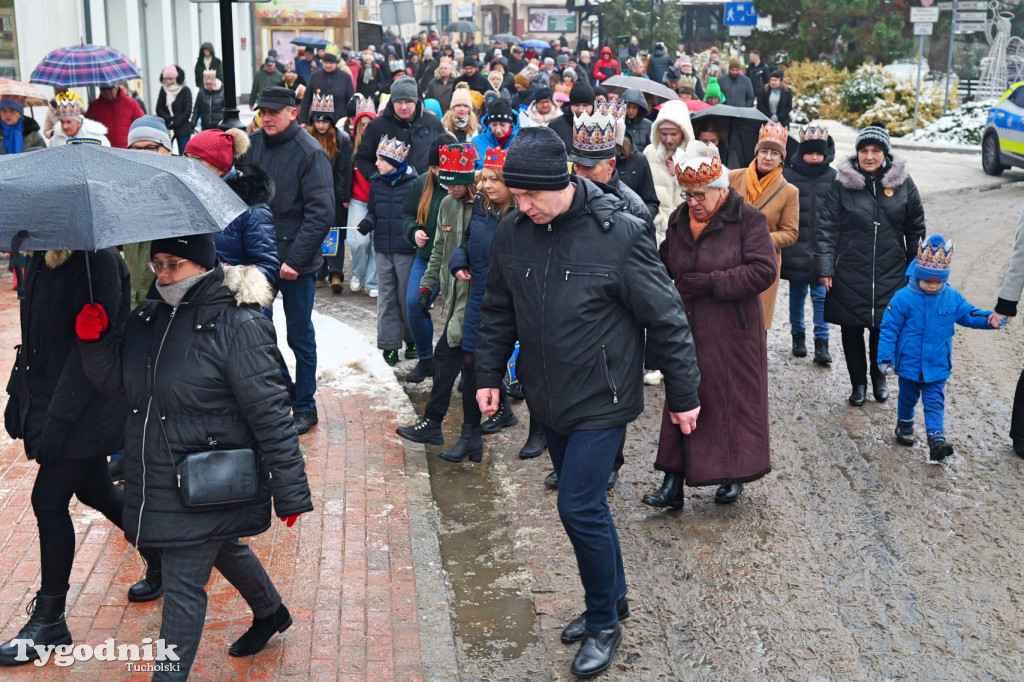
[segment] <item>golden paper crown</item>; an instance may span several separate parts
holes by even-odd
[[[210,69],[203,71],[203,79],[206,80],[210,79],[211,80],[217,78],[217,74],[216,70]]]
[[[581,117],[574,117],[573,136],[573,147],[575,151],[586,152],[604,152],[615,148],[615,120],[609,115],[596,113],[592,115],[584,113]]]
[[[814,140],[827,141],[828,137],[828,131],[826,127],[822,126],[813,126],[805,128],[801,128],[799,132],[799,141],[804,142],[810,140]]]
[[[78,117],[83,116],[84,103],[75,91],[69,90],[56,96],[57,110],[58,117]]]
[[[676,164],[675,171],[677,182],[685,191],[709,186],[723,176],[723,168],[721,160],[717,155],[709,158],[697,157],[689,159],[684,163]]]
[[[595,114],[599,114],[609,116],[616,120],[625,116],[627,103],[621,100],[600,100],[595,102]]]
[[[916,265],[927,270],[948,271],[951,266],[951,259],[955,246],[951,243],[947,245],[941,236],[934,235],[926,241],[922,240],[919,246]]]
[[[788,132],[787,128],[776,122],[769,121],[760,128],[758,142],[759,143],[766,141],[777,143],[785,150],[788,137]]]
[[[401,165],[406,159],[410,150],[410,145],[397,138],[391,138],[385,135],[380,138],[376,154],[390,161],[394,161],[396,165]]]
[[[355,117],[359,117],[362,114],[371,114],[376,115],[376,108],[371,98],[366,97],[358,93],[357,96]]]
[[[439,150],[440,170],[452,173],[461,173],[474,171],[477,154],[476,147],[471,142],[447,145],[442,145]]]
[[[697,80],[695,76],[683,74],[680,79],[680,89],[695,90]]]
[[[334,99],[332,94],[322,95],[318,89],[317,92],[313,94],[311,101],[310,110],[311,113],[328,113],[333,115],[335,110],[334,105]]]

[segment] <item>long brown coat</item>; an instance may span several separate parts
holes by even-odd
[[[775,250],[779,269],[771,287],[762,294],[766,330],[771,328],[778,288],[781,268],[781,250],[796,243],[799,237],[799,190],[788,182],[781,176],[763,191],[755,205],[765,216]],[[730,171],[730,184],[741,197],[746,197],[746,176],[747,168]]]
[[[702,377],[698,391],[701,408],[695,432],[685,437],[664,411],[655,469],[683,475],[688,486],[699,486],[756,480],[770,471],[766,341],[760,294],[770,287],[777,274],[777,258],[763,214],[745,202],[733,189],[726,201],[695,242],[690,229],[688,207],[683,203],[670,217],[668,231],[658,251],[684,303],[696,347],[697,363]]]

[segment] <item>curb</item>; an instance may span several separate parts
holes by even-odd
[[[902,142],[898,139],[892,139],[891,143],[894,148],[909,151],[918,151],[940,153],[948,153],[966,155],[981,155],[981,148],[967,147],[939,147],[924,143],[906,142]]]

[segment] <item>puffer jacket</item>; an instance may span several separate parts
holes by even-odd
[[[443,300],[443,316],[445,321],[447,341],[451,348],[460,346],[466,305],[470,289],[470,283],[457,280],[450,271],[449,262],[453,252],[462,245],[464,236],[469,226],[474,203],[461,200],[449,195],[442,200],[439,211],[432,253],[428,265],[419,285],[420,289],[433,290],[440,285],[440,293]]]
[[[500,148],[507,150],[517,135],[520,129],[518,122],[518,117],[516,117],[517,121],[512,124],[512,129],[508,139],[504,145],[500,145],[486,121],[482,122],[482,128],[481,132],[472,138],[471,142],[476,147],[477,155],[475,166],[477,171],[482,169],[488,148]]]
[[[194,129],[200,122],[203,130],[216,129],[223,117],[224,101],[224,94],[223,85],[218,81],[218,88],[212,91],[204,88],[198,90],[192,115],[191,125]]]
[[[672,100],[663,105],[651,129],[651,143],[642,151],[649,164],[659,204],[659,209],[655,221],[659,243],[663,239],[668,226],[668,221],[671,214],[682,202],[681,191],[674,175],[668,170],[667,161],[674,152],[666,147],[660,139],[659,128],[665,121],[676,124],[682,131],[682,140],[678,148],[684,148],[695,138],[688,109],[682,101]]]
[[[469,296],[466,303],[461,343],[464,352],[475,352],[478,343],[481,320],[481,306],[484,298],[486,277],[490,267],[493,242],[496,231],[504,215],[486,208],[486,203],[482,194],[478,194],[474,202],[469,225],[463,238],[462,244],[453,251],[448,262],[448,269],[453,276],[460,270],[468,270],[471,275]]]
[[[60,453],[61,459],[82,459],[107,456],[121,448],[127,406],[123,401],[100,393],[86,375],[75,329],[77,314],[90,301],[86,257],[92,274],[92,299],[106,310],[111,328],[122,327],[128,315],[129,282],[127,269],[115,248],[93,252],[51,251],[32,253],[27,260],[24,271],[24,296],[20,308],[21,340],[7,387],[9,398],[5,413],[5,424],[10,437],[24,439],[27,458],[35,459],[39,449]]]
[[[137,547],[175,547],[260,534],[270,527],[272,497],[275,514],[280,518],[313,510],[297,435],[289,412],[288,394],[281,374],[274,327],[257,309],[270,304],[273,295],[265,277],[254,267],[218,267],[193,286],[176,309],[164,302],[154,288],[149,298],[130,315],[123,334],[108,332],[96,342],[78,342],[88,377],[107,394],[126,396],[130,409],[125,431],[124,533],[128,540]],[[190,454],[216,449],[254,448],[259,461],[258,497],[253,501],[204,510],[184,507],[179,496],[176,467]]]
[[[628,213],[620,195],[605,192],[588,180],[574,176],[575,192],[568,210],[549,224],[537,225],[517,208],[503,218],[495,236],[482,307],[482,323],[476,351],[478,387],[499,389],[517,338],[521,342],[517,368],[534,418],[562,434],[579,429],[611,428],[633,421],[643,410],[643,376],[645,328],[648,345],[665,376],[667,406],[673,413],[696,409],[699,377],[691,334],[680,299],[642,222]]]
[[[438,213],[441,202],[447,195],[446,191],[441,187],[437,175],[428,173],[418,176],[404,201],[402,214],[403,228],[406,240],[410,243],[415,245],[415,231],[422,229],[428,236],[428,240],[423,247],[416,247],[417,254],[425,259],[429,260],[433,249],[433,242],[436,230]],[[420,200],[428,180],[432,181],[433,187],[426,225],[419,225],[416,220]]]
[[[268,174],[257,166],[236,166],[223,178],[229,186],[249,208],[239,216],[221,232],[214,234],[218,260],[229,265],[251,265],[257,267],[264,275],[272,287],[276,286],[280,267],[274,228],[274,218],[267,203],[273,194],[273,183]]]
[[[622,183],[634,191],[643,201],[654,219],[659,213],[660,204],[649,164],[643,153],[635,152],[629,157],[619,153],[616,158],[616,174]]]
[[[663,45],[657,45],[653,53],[648,62],[648,75],[650,79],[657,83],[663,83],[664,76],[668,69],[672,66],[674,61],[671,55],[669,55]]]
[[[813,261],[816,248],[816,235],[819,223],[819,215],[828,200],[837,172],[830,166],[835,157],[835,146],[833,138],[829,135],[825,158],[821,163],[811,165],[803,161],[803,146],[799,147],[791,165],[783,170],[783,177],[799,190],[799,235],[796,243],[781,250],[781,279],[808,284],[817,284],[818,278],[815,274]]]
[[[625,118],[626,135],[628,135],[632,143],[634,152],[638,154],[642,153],[651,142],[652,121],[646,118],[646,108],[635,118]]]
[[[837,164],[837,177],[820,217],[815,254],[815,268],[817,277],[833,277],[833,282],[825,302],[825,321],[835,324],[878,328],[890,299],[905,283],[904,270],[916,257],[918,246],[926,231],[924,213],[920,195],[908,172],[904,158],[894,153],[886,158],[886,167],[870,179],[856,166],[856,155],[843,157]]]
[[[370,179],[370,192],[365,220],[369,222],[373,231],[374,249],[377,253],[415,254],[417,248],[405,238],[402,212],[405,200],[411,191],[418,176],[415,170],[410,165],[403,175],[392,184],[377,173]]]
[[[425,112],[422,101],[417,102],[416,111],[411,121],[401,121],[394,112],[393,102],[389,101],[381,115],[373,119],[364,131],[355,159],[355,165],[365,178],[371,178],[375,172],[376,150],[381,137],[385,135],[394,138],[398,138],[411,145],[408,161],[418,174],[424,174],[429,166],[429,152],[431,142],[445,131],[440,119]]]

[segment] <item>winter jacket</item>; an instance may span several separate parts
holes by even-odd
[[[424,174],[429,166],[429,153],[431,141],[446,131],[441,122],[436,116],[425,114],[422,101],[418,101],[412,121],[401,121],[394,112],[393,103],[389,101],[381,115],[376,117],[365,129],[355,159],[355,164],[364,177],[371,178],[376,172],[375,164],[377,146],[382,136],[396,137],[411,145],[408,160],[411,166],[420,174]]]
[[[100,141],[101,146],[111,147],[109,140],[106,136],[107,129],[103,124],[88,118],[84,118],[76,138],[85,138],[96,139]],[[54,147],[66,145],[69,138],[65,135],[58,118],[55,126],[52,128],[49,140],[49,146]],[[2,141],[2,133],[0,133],[0,141]]]
[[[335,202],[335,225],[345,227],[348,222],[348,208],[344,205],[351,200],[351,192],[353,184],[354,163],[352,153],[352,144],[351,139],[347,133],[335,127],[338,151],[332,164]],[[341,230],[341,238],[345,237],[345,231]]]
[[[646,111],[644,111],[634,118],[624,118],[626,130],[626,135],[630,138],[633,150],[637,154],[641,154],[651,142],[652,121],[645,117]]]
[[[490,127],[485,123],[482,124],[481,132],[472,138],[472,144],[476,147],[477,155],[475,166],[478,171],[483,168],[484,160],[488,149],[500,147],[506,151],[517,135],[520,129],[517,121],[512,124],[511,133],[504,145],[500,145],[497,139],[491,131]]]
[[[651,144],[644,149],[643,154],[648,161],[659,204],[659,210],[655,220],[659,243],[664,237],[670,215],[682,202],[681,191],[673,172],[669,171],[667,164],[674,152],[663,145],[658,132],[659,126],[666,121],[673,123],[681,128],[683,135],[679,148],[685,148],[695,137],[691,123],[688,109],[682,101],[668,101],[660,110],[651,130]]]
[[[128,132],[133,121],[144,116],[143,110],[133,98],[118,89],[112,102],[100,97],[90,102],[86,116],[105,125],[108,130],[107,136],[112,147],[123,149],[127,147]]]
[[[310,80],[312,73],[322,68],[322,63],[314,57],[312,60],[306,60],[305,58],[297,59],[295,63],[296,73],[308,82]]]
[[[273,323],[261,314],[258,306],[268,306],[273,299],[269,284],[255,267],[216,268],[192,287],[175,309],[162,300],[156,290],[130,316],[123,334],[109,332],[95,342],[78,342],[87,374],[106,394],[126,396],[130,409],[125,431],[124,536],[137,547],[175,547],[260,534],[270,527],[272,497],[276,516],[284,517],[313,510],[298,440],[289,411],[288,393],[283,380]],[[253,501],[207,509],[183,507],[175,470],[188,454],[215,449],[253,448],[258,458],[258,495]]]
[[[167,107],[167,93],[162,87],[159,91],[155,111],[156,115],[163,119],[169,131],[173,132],[175,138],[189,138],[193,132],[190,123],[193,101],[191,91],[188,86],[184,85],[185,73],[180,67],[174,67],[178,70],[177,84],[182,86],[171,106]]]
[[[623,184],[633,190],[642,200],[654,219],[659,215],[660,205],[649,164],[645,156],[640,153],[635,153],[629,158],[622,154],[617,155],[616,175]]]
[[[265,276],[272,287],[276,286],[281,263],[278,257],[274,218],[268,203],[274,191],[273,184],[268,174],[258,166],[235,166],[224,178],[228,185],[249,208],[237,217],[221,232],[213,234],[220,262],[234,266],[243,265],[253,265]]]
[[[333,95],[334,109],[334,119],[336,123],[344,118],[349,100],[353,97],[355,91],[351,76],[338,65],[334,72],[329,73],[323,69],[315,71],[310,77],[300,105],[298,118],[299,124],[311,125],[310,116],[310,109],[313,95],[318,93],[323,96],[328,95]]]
[[[431,256],[437,224],[438,213],[441,202],[447,195],[446,189],[442,188],[436,174],[432,176],[429,172],[417,177],[411,189],[404,200],[402,212],[403,230],[407,241],[415,246],[415,231],[422,230],[428,235],[428,240],[423,247],[416,247],[417,254],[423,258],[429,260]],[[426,225],[420,225],[416,220],[420,200],[429,179],[433,183],[433,187]]]
[[[720,79],[728,74],[728,69],[726,64],[719,59],[718,61],[711,61],[710,58],[702,69],[700,76],[700,80],[704,83],[708,83],[712,77],[722,80]]]
[[[1017,305],[1020,300],[1022,291],[1024,287],[1024,211],[1021,212],[1008,266],[1001,286],[998,293],[998,298],[995,312],[1007,316],[1017,316]]]
[[[620,194],[624,201],[630,214],[642,220],[645,224],[652,238],[656,240],[656,232],[654,224],[654,215],[646,205],[638,194],[627,185],[622,182],[621,178],[617,172],[613,172],[613,175],[608,186]]]
[[[620,75],[621,73],[619,62],[613,58],[611,48],[603,48],[601,52],[601,58],[594,65],[592,72],[594,81],[601,83],[613,76]]]
[[[366,97],[372,98],[376,101],[379,94],[383,87],[388,84],[388,80],[386,76],[376,63],[371,66],[371,74],[369,80],[364,80],[364,74],[365,66],[361,66],[359,70],[353,73],[355,83],[356,91]]]
[[[447,342],[452,349],[461,345],[465,312],[471,283],[458,280],[450,271],[449,261],[454,251],[462,245],[464,236],[469,226],[474,204],[473,201],[466,202],[449,195],[442,200],[438,214],[437,225],[432,252],[426,269],[418,288],[432,290],[439,286],[443,305],[442,315],[445,321]]]
[[[775,115],[777,122],[786,127],[790,125],[791,120],[790,116],[792,108],[792,91],[784,85],[779,88],[779,101]],[[757,108],[767,117],[771,120],[773,115],[770,109],[770,105],[771,87],[766,85],[763,89],[755,91],[759,93],[757,97]]]
[[[301,275],[315,273],[322,263],[321,245],[331,227],[336,225],[333,175],[330,161],[319,143],[294,121],[278,135],[268,136],[262,129],[250,135],[251,147],[239,162],[245,165],[255,165],[264,169],[274,182],[275,192],[269,203],[274,219],[279,259]]]
[[[796,242],[781,250],[781,279],[808,284],[818,284],[814,266],[814,258],[820,214],[828,200],[837,172],[830,166],[835,156],[835,141],[829,136],[827,143],[827,152],[823,162],[811,165],[803,161],[799,148],[790,168],[786,168],[783,173],[784,178],[799,191],[799,235]]]
[[[751,62],[746,69],[746,76],[751,82],[754,89],[755,93],[759,93],[769,86],[770,75],[772,70],[763,60],[755,67]]]
[[[479,70],[471,76],[468,76],[464,73],[453,80],[453,88],[458,84],[464,82],[468,84],[471,90],[477,91],[481,94],[485,94],[491,87],[489,83]]]
[[[576,191],[568,210],[548,225],[537,225],[516,208],[503,219],[495,236],[482,307],[482,323],[476,353],[478,388],[499,388],[517,338],[521,350],[516,368],[536,421],[565,435],[573,430],[611,428],[629,423],[643,411],[644,335],[665,376],[667,402],[674,413],[698,408],[696,393],[699,380],[691,336],[682,305],[656,255],[655,246],[642,223],[626,211],[623,201],[616,193],[605,193],[589,180],[573,176]]]
[[[478,343],[481,320],[481,307],[484,297],[487,274],[490,268],[492,247],[495,234],[499,224],[504,215],[487,209],[483,194],[478,194],[473,204],[472,215],[461,245],[454,250],[448,262],[448,269],[453,276],[460,270],[468,270],[471,275],[469,295],[466,302],[461,343],[464,352],[474,353]]]
[[[741,73],[735,79],[726,71],[724,75],[718,78],[718,83],[725,99],[726,103],[731,106],[742,107],[753,107],[755,104],[755,95],[753,87],[749,78],[745,75]]]
[[[86,259],[91,270],[92,300],[106,309],[110,326],[115,329],[123,325],[128,315],[128,273],[116,249],[110,248],[94,252],[50,251],[33,253],[28,257],[24,272],[24,298],[20,307],[21,340],[7,387],[9,398],[5,414],[5,423],[10,437],[24,439],[27,457],[34,460],[42,451],[61,460],[106,457],[121,448],[127,406],[124,401],[101,394],[86,375],[75,329],[77,315],[90,300]]]
[[[554,119],[548,124],[548,128],[556,132],[562,140],[567,150],[571,151],[573,147],[573,124],[574,118],[570,106],[567,102],[562,108],[562,115]]]
[[[886,166],[870,179],[860,170],[853,155],[841,158],[837,165],[837,178],[819,219],[815,257],[815,269],[818,277],[833,277],[833,282],[825,302],[825,320],[834,324],[878,328],[890,299],[905,283],[904,270],[916,257],[918,246],[926,231],[924,213],[920,195],[908,172],[904,157],[894,154],[886,159]]]
[[[698,393],[702,408],[696,431],[685,437],[663,412],[656,469],[683,474],[687,485],[699,486],[755,480],[770,472],[767,348],[760,294],[770,286],[776,275],[775,252],[763,215],[731,188],[727,199],[695,241],[691,230],[688,206],[683,204],[672,213],[666,237],[658,252],[684,303],[687,318],[691,321],[701,381]]]
[[[664,46],[658,44],[648,61],[647,72],[650,79],[657,83],[663,83],[664,75],[674,62],[673,58],[667,52]]]
[[[207,68],[216,71],[216,79],[223,81],[224,75],[222,61],[216,57],[213,44],[209,42],[203,42],[201,47],[194,71],[196,87],[203,88],[203,75]],[[205,64],[203,53],[203,49],[209,49],[211,53],[211,63],[208,68]]]
[[[203,130],[216,129],[223,118],[224,100],[223,85],[218,81],[219,87],[214,90],[200,89],[197,93],[191,119],[191,126],[193,130],[199,122]]]
[[[373,231],[374,247],[375,252],[382,253],[415,254],[416,247],[405,238],[402,212],[405,200],[411,191],[418,176],[415,170],[410,165],[404,174],[393,183],[386,180],[377,172],[370,179],[370,193],[367,205],[367,216],[363,219],[369,221]]]
[[[526,110],[519,118],[521,127],[528,127],[547,126],[554,120],[562,115],[561,111],[558,107],[553,105],[546,115],[539,112],[536,101],[532,101]]]
[[[259,94],[267,88],[284,85],[283,76],[277,71],[267,72],[262,66],[254,75],[249,101],[251,106],[256,109],[259,105]],[[304,80],[301,75],[296,81]]]
[[[454,78],[450,76],[447,82],[443,82],[436,73],[424,89],[424,99],[434,99],[439,102],[442,112],[447,112],[450,108],[454,87]]]

